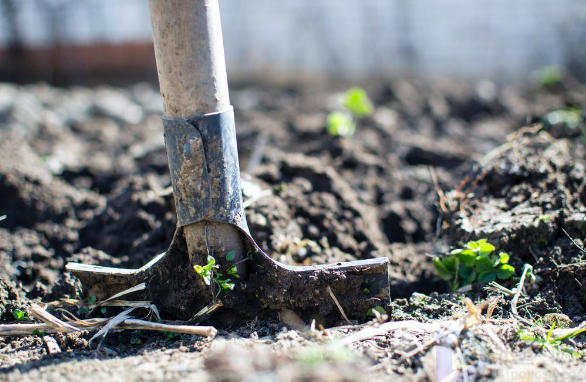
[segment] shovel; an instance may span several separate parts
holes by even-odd
[[[164,105],[164,133],[178,221],[176,232],[168,250],[139,269],[111,268],[72,263],[67,264],[66,269],[81,280],[85,293],[103,299],[142,283],[146,283],[146,289],[133,293],[132,298],[153,302],[167,316],[182,320],[191,320],[218,306],[223,315],[233,321],[257,317],[273,319],[283,312],[292,312],[303,320],[315,318],[327,325],[339,322],[341,318],[364,319],[369,310],[378,306],[386,307],[390,301],[388,258],[382,258],[315,266],[291,266],[277,262],[264,253],[251,237],[243,210],[233,109],[230,105],[218,0],[149,0],[160,89]]]

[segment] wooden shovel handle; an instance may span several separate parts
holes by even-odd
[[[195,115],[223,111],[229,108],[230,104],[218,0],[149,0],[154,45],[161,93],[163,97],[165,116],[175,118],[187,118]]]

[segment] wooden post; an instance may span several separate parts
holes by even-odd
[[[194,115],[225,111],[230,105],[218,0],[149,0],[154,46],[161,94],[163,98],[165,116],[173,118],[187,118]],[[191,259],[197,255],[212,254],[216,257],[223,257],[230,251],[236,252],[235,261],[242,259],[245,251],[243,237],[238,229],[228,224],[203,221],[183,227]]]

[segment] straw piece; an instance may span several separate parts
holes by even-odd
[[[29,310],[30,315],[40,321],[44,322],[49,326],[61,332],[67,333],[80,331],[80,329],[66,323],[60,320],[56,317],[46,311],[36,304],[32,304]]]

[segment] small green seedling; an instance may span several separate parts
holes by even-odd
[[[441,278],[448,282],[451,290],[455,291],[461,287],[467,285],[477,282],[485,283],[494,281],[497,279],[504,280],[509,278],[514,274],[515,270],[512,266],[508,264],[509,258],[508,254],[501,252],[497,255],[493,253],[496,248],[485,239],[481,239],[477,241],[472,241],[465,244],[464,248],[454,250],[447,256],[442,259],[435,257],[433,261],[436,270]]]
[[[212,256],[208,256],[208,262],[205,266],[195,265],[194,269],[197,274],[203,278],[204,285],[211,285],[212,281],[217,285],[218,289],[216,295],[216,299],[220,294],[221,292],[234,289],[235,284],[231,282],[231,278],[222,278],[223,276],[218,270],[219,266],[217,265],[215,260]],[[239,278],[234,264],[227,269],[227,274],[237,278]],[[229,255],[234,252],[229,252],[226,257],[227,258],[230,256],[233,260],[235,255]]]
[[[179,334],[175,332],[164,331],[163,333],[165,337],[165,340],[168,342],[172,341],[175,338],[179,336]]]
[[[356,126],[353,120],[352,116],[341,112],[331,112],[328,116],[328,133],[333,136],[349,137],[353,136],[356,130]]]
[[[550,66],[546,66],[537,70],[532,73],[532,77],[533,81],[537,87],[542,88],[550,88],[560,83],[563,77],[563,73],[559,66],[552,65]]]
[[[375,316],[374,310],[375,311],[377,312],[382,315],[388,314],[387,313],[384,308],[380,306],[376,306],[376,307],[369,310],[368,309],[367,316]]]
[[[142,342],[141,338],[140,340],[141,331],[140,329],[138,330],[136,330],[131,337],[130,342],[133,345],[140,345]]]
[[[29,320],[27,315],[26,311],[19,309],[17,309],[13,311],[13,315],[16,320],[20,322]]]
[[[42,337],[46,335],[46,332],[39,331],[38,329],[34,329],[32,332],[32,335],[38,337]]]
[[[363,116],[367,116],[373,113],[373,106],[366,93],[362,88],[357,87],[353,87],[346,92],[343,96],[342,103],[344,107],[348,110],[354,115],[359,117]]]
[[[573,106],[571,107],[567,107],[551,111],[544,117],[543,121],[546,126],[563,126],[569,129],[576,130],[583,121],[582,110],[580,107]]]
[[[327,125],[327,130],[330,135],[334,136],[349,137],[353,136],[356,130],[356,126],[355,119],[361,117],[370,115],[373,111],[373,106],[366,93],[362,88],[357,87],[353,87],[343,94],[340,101],[341,105],[344,109],[344,112],[335,111],[330,113],[328,116]]]
[[[586,331],[586,329],[577,329],[573,331],[570,331],[566,334],[556,337],[552,336],[556,325],[553,322],[545,338],[539,332],[528,329],[519,329],[518,334],[522,340],[529,341],[540,344],[542,348],[555,352],[568,354],[576,358],[581,358],[581,355],[573,348],[565,344],[564,341],[572,339]]]
[[[4,215],[0,216],[0,221],[5,220],[7,217],[7,215]]]
[[[90,306],[95,304],[97,301],[97,296],[95,295],[89,295],[85,300],[85,304]],[[90,308],[87,306],[82,306],[80,311],[83,315],[87,316],[90,312]]]
[[[238,278],[240,277],[237,272],[237,269],[235,265],[231,265],[227,270],[227,274],[230,276],[234,276],[232,277]]]
[[[208,261],[206,265],[202,266],[198,265],[194,265],[194,269],[197,274],[202,277],[205,284],[207,285],[211,285],[211,282],[214,275],[214,269],[218,268],[215,260],[212,256],[208,256]]]

